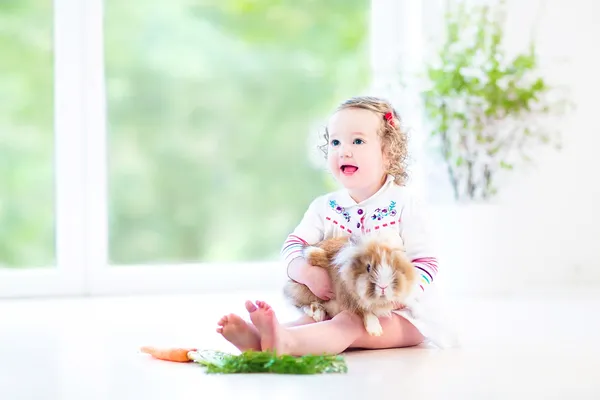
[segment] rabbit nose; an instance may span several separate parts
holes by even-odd
[[[381,294],[384,295],[385,293],[385,289],[389,286],[387,285],[383,286],[379,285],[377,285],[381,290]]]

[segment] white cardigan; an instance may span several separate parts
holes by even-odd
[[[286,266],[294,259],[301,256],[302,248],[307,245],[312,245],[326,238],[366,234],[376,230],[391,229],[398,233],[408,257],[420,273],[420,288],[424,291],[435,279],[438,269],[437,258],[428,233],[425,218],[425,210],[409,189],[395,184],[393,176],[389,175],[381,189],[369,198],[359,203],[353,200],[345,189],[322,195],[312,201],[299,224],[288,236],[281,249],[281,255]]]

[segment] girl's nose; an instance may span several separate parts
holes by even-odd
[[[353,155],[348,147],[342,147],[341,151],[340,152],[340,156],[343,158],[351,157]]]

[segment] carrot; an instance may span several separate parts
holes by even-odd
[[[194,348],[158,348],[150,346],[143,346],[140,350],[144,353],[148,354],[158,359],[163,360],[177,362],[187,362],[191,361],[187,355],[189,351],[198,351]]]

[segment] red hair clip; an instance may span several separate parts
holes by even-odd
[[[384,116],[385,120],[387,120],[393,127],[394,125],[393,118],[393,114],[391,112],[387,112]]]

